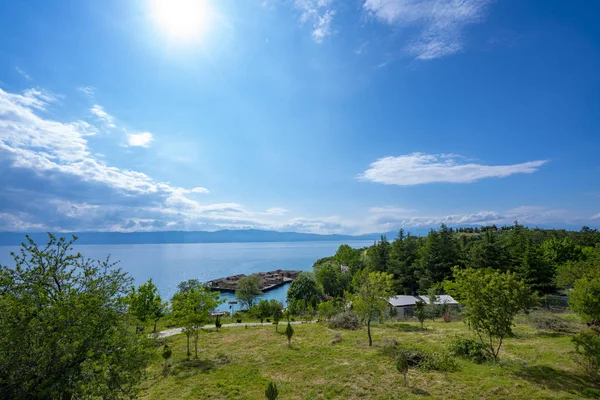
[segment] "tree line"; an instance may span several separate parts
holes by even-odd
[[[495,270],[503,272],[513,272],[536,292],[542,294],[554,293],[559,290],[572,288],[576,280],[594,270],[600,262],[600,231],[585,226],[579,231],[532,229],[516,223],[511,226],[498,227],[464,228],[454,229],[442,224],[438,230],[431,230],[425,237],[414,236],[401,229],[392,243],[384,236],[368,248],[354,249],[347,245],[340,246],[335,255],[318,260],[313,267],[316,279],[326,295],[337,297],[349,289],[353,274],[364,269],[392,274],[392,287],[395,294],[415,295],[427,293],[432,288],[442,292],[443,282],[452,278],[452,267]],[[340,269],[340,265],[348,267],[348,274],[344,274]]]

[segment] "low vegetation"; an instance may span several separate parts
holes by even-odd
[[[423,397],[450,399],[585,399],[600,394],[599,382],[584,374],[572,356],[571,334],[549,335],[524,322],[513,328],[513,336],[506,339],[501,361],[476,363],[468,359],[451,355],[448,348],[456,336],[467,337],[472,334],[465,323],[436,321],[429,324],[427,331],[421,330],[418,322],[398,322],[374,323],[372,327],[373,347],[365,341],[366,327],[356,331],[343,331],[343,340],[331,345],[331,338],[335,333],[323,323],[294,325],[293,347],[288,349],[286,336],[268,327],[224,328],[219,333],[210,329],[201,333],[201,350],[199,360],[185,361],[185,336],[181,335],[172,338],[169,344],[174,350],[170,368],[165,369],[163,363],[157,361],[150,367],[148,379],[144,382],[141,397],[145,399],[165,399],[177,393],[178,398],[245,399],[263,399],[268,383],[275,382],[281,399],[319,399],[334,398],[357,399],[418,399]],[[397,368],[397,354],[406,354],[408,363],[407,386]],[[217,363],[218,354],[230,355],[231,361],[225,365]],[[385,344],[394,339],[399,345]]]

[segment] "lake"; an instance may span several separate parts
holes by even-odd
[[[262,272],[280,269],[311,271],[313,264],[317,259],[334,255],[340,244],[347,244],[355,248],[360,248],[372,245],[373,241],[350,241],[346,242],[288,242],[266,243],[215,243],[169,244],[103,245],[88,245],[74,246],[74,249],[86,257],[97,259],[103,259],[110,255],[113,261],[120,261],[119,266],[132,276],[137,286],[151,278],[164,299],[170,299],[175,292],[178,283],[190,279],[197,279],[204,282],[218,278],[243,273],[247,275],[257,272]],[[18,250],[19,246],[0,246],[0,264],[12,266],[14,262],[9,252]],[[284,302],[289,284],[265,293],[263,297]],[[222,293],[222,297],[229,301],[236,300],[233,293]],[[230,307],[225,303],[219,308],[226,311]]]

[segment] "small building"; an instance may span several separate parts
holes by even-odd
[[[414,296],[404,295],[398,295],[388,299],[389,307],[394,307],[396,311],[396,318],[403,318],[406,316],[413,315],[415,306],[420,299]]]
[[[443,294],[445,295],[436,295],[437,299],[434,304],[437,305],[442,305],[446,304],[447,305],[458,306],[459,304],[452,296]],[[430,298],[426,295],[419,295],[418,297],[425,303],[428,305],[431,303]]]

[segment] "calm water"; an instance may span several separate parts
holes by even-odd
[[[158,287],[163,298],[170,298],[176,291],[176,287],[179,282],[190,279],[198,279],[202,282],[241,273],[248,274],[279,269],[290,269],[308,271],[312,270],[312,265],[317,259],[333,255],[342,242],[291,242],[287,243],[218,243],[172,244],[120,245],[89,245],[75,246],[75,250],[87,257],[103,260],[109,254],[112,260],[120,260],[120,266],[134,278],[136,286],[151,278]],[[19,250],[14,246],[0,246],[0,265],[14,265],[9,252]],[[269,299],[274,298],[281,302],[285,300],[288,284],[267,293],[263,296]],[[345,243],[356,248],[372,245],[372,241],[356,241]],[[234,294],[221,294],[227,301],[234,300]],[[228,309],[229,305],[223,304],[220,309]]]

